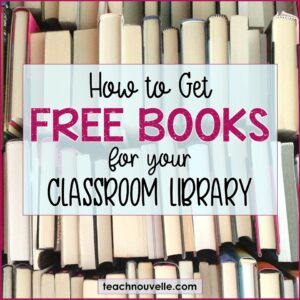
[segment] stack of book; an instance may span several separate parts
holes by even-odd
[[[202,279],[202,294],[182,294],[182,297],[199,298],[299,298],[298,199],[298,122],[298,22],[296,2],[237,2],[219,1],[172,2],[96,1],[71,2],[16,1],[3,4],[2,11],[3,28],[2,37],[2,108],[1,167],[3,171],[1,209],[4,213],[4,245],[2,253],[2,298],[95,298],[104,296],[97,293],[97,278],[135,278],[139,279],[156,278]],[[278,160],[278,216],[50,216],[23,216],[22,211],[23,192],[22,153],[22,68],[23,64],[278,64],[278,157],[270,157],[270,162]],[[217,173],[220,163],[228,166],[228,172],[237,166],[232,153],[215,160],[208,154],[220,151],[203,145],[194,145],[185,150],[190,153],[199,151],[198,146],[207,156],[199,158],[199,164]],[[64,174],[80,174],[80,166],[90,163],[85,155],[79,155],[70,149],[65,149],[60,154],[64,163],[60,166]],[[192,174],[197,177],[201,171],[197,165],[179,169],[182,177]],[[39,155],[54,155],[52,144],[45,142]],[[95,170],[103,170],[103,160],[97,160],[94,165]],[[147,293],[140,298],[153,297]],[[170,294],[173,298],[180,295]],[[256,159],[253,154],[252,164]]]

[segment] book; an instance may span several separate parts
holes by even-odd
[[[95,233],[96,231],[96,217],[89,215],[93,212],[91,207],[87,207],[87,215],[80,215],[78,221],[78,228],[79,250],[79,264],[82,270],[89,270],[97,268],[97,254],[96,250],[97,244]],[[77,178],[79,182],[83,182],[85,178],[90,178],[92,175],[92,165],[90,156],[87,154],[78,154],[76,158],[76,170]],[[80,194],[84,194],[84,187],[79,186]]]
[[[63,29],[73,29],[73,30],[79,27],[79,13],[78,15],[79,10],[80,2],[74,1],[61,1],[63,2],[59,2],[59,13],[58,18],[59,22]]]
[[[193,215],[193,227],[194,235],[195,251],[207,250],[207,249],[215,251],[217,250],[217,244],[215,223],[215,219],[212,212],[212,215],[204,216],[197,215]],[[189,176],[192,178],[202,178],[205,173],[205,176],[210,173],[210,162],[209,157],[208,146],[204,144],[196,144],[188,147],[188,152],[191,157],[197,157],[197,163],[195,163],[195,160],[189,162]],[[202,153],[202,156],[197,155],[198,153]],[[201,170],[198,166],[202,166]]]
[[[80,1],[82,2],[73,1],[63,2],[59,2],[59,13],[58,18],[62,28],[74,30],[75,29],[86,29],[97,28],[98,18],[98,13],[99,3],[96,1]]]
[[[106,262],[111,262],[113,261],[112,228],[112,220],[111,216],[108,215],[104,216],[96,216],[97,239],[97,243],[98,263],[99,265]],[[95,160],[94,167],[94,173],[95,177],[103,177],[108,178],[110,175],[108,164],[107,160],[103,159]]]
[[[5,131],[14,136],[20,137],[22,129],[22,113],[23,109],[22,98],[22,68],[25,63],[30,63],[28,60],[28,55],[30,47],[30,42],[29,37],[31,33],[39,31],[38,25],[29,10],[25,8],[18,8],[13,11],[12,18],[10,48],[10,69],[9,73],[10,75],[8,85],[9,85],[8,102],[6,105],[4,113],[4,131]]]
[[[3,87],[1,91],[2,100],[2,104],[0,108],[0,115],[1,119],[0,126],[1,134],[0,132],[1,144],[1,149],[3,149],[3,144],[6,139],[10,136],[9,132],[6,130],[7,126],[7,120],[9,97],[9,92],[10,88],[9,84],[10,72],[10,44],[11,37],[10,39],[11,15],[11,9],[3,6],[2,15],[3,21],[2,30],[3,34],[2,59],[2,67],[3,65],[2,72],[3,76],[2,85]],[[3,157],[1,154],[0,159],[0,166],[3,171]],[[0,188],[2,193],[3,193],[2,187],[3,188],[2,184],[0,184]]]
[[[80,274],[76,276],[72,276],[70,280],[71,298],[83,298],[83,287],[84,277]]]
[[[183,257],[185,257],[190,253],[194,254],[196,250],[195,245],[194,229],[193,220],[193,216],[191,215],[182,215],[181,218],[182,233],[183,251]],[[178,176],[185,179],[189,177],[189,175],[188,166],[183,167],[179,168]],[[179,149],[179,153],[186,154],[186,149]]]
[[[228,26],[226,16],[215,16],[209,17],[209,60],[210,64],[228,64]],[[218,140],[211,143],[210,151],[212,154],[212,159],[211,163],[213,171],[214,177],[222,178],[226,177],[228,172],[227,159],[227,147],[224,143]],[[217,217],[218,222],[219,242],[221,243],[230,242],[234,242],[233,234],[231,228],[231,217],[226,215]],[[224,94],[224,98],[225,100],[228,96]]]
[[[283,285],[284,294],[284,298],[296,298],[294,287],[294,284],[292,279],[284,278]]]
[[[76,216],[61,216],[61,267],[65,267],[67,265],[79,265],[79,236],[78,232],[79,228],[79,217],[75,215]],[[71,178],[77,175],[77,167],[76,169],[77,161],[77,152],[72,149],[64,149],[59,152],[61,164],[59,167],[60,171],[59,177],[60,176],[63,178]],[[70,183],[66,183],[65,189],[70,189]]]
[[[24,1],[10,1],[9,4],[10,8],[13,9],[14,9],[18,7],[23,7],[24,5]]]
[[[298,131],[298,122],[299,118],[298,113],[298,81],[297,50],[298,41],[297,34],[297,18],[291,15],[283,14],[273,17],[272,26],[272,41],[274,49],[272,62],[278,65],[278,126],[279,130],[286,129],[296,131]]]
[[[134,280],[137,279],[137,265],[135,261],[128,261],[126,265],[126,279],[130,280]],[[128,296],[128,298],[137,298],[137,294],[131,293],[129,293]]]
[[[124,23],[127,24],[137,25],[141,25],[144,14],[144,6],[142,2],[134,1],[124,1],[123,3],[123,7]]]
[[[32,9],[37,9],[41,10],[42,2],[43,1],[24,1],[23,6],[24,4],[24,7]]]
[[[31,13],[37,18],[40,18],[42,10],[42,5],[43,7],[42,1],[24,1],[23,6],[26,8],[30,9]]]
[[[229,255],[225,253],[221,254],[220,258],[221,274],[222,290],[222,294],[223,298],[238,298],[239,296],[238,283],[238,273],[235,259]]]
[[[98,291],[98,280],[96,279],[84,279],[83,284],[83,290],[82,295],[83,293],[83,298],[103,298],[103,295],[99,294]]]
[[[164,30],[163,31],[163,63],[166,64],[178,64],[179,62],[179,41],[178,30],[175,28],[169,28]]]
[[[6,265],[2,266],[2,293],[3,299],[12,298],[13,298],[13,267],[10,265]]]
[[[110,279],[115,280],[125,280],[126,278],[125,274],[121,273],[115,273],[111,274],[107,274],[105,278],[109,281]],[[105,297],[108,298],[127,298],[127,294],[126,293],[122,294],[117,294],[109,293],[111,294],[106,294]],[[125,290],[124,292],[126,292]]]
[[[237,3],[233,1],[220,1],[220,5],[219,10],[220,14],[224,15],[230,20],[232,16],[237,14]]]
[[[45,60],[45,43],[46,33],[44,32],[40,32],[38,33],[32,33],[30,36],[30,53],[29,60],[31,64],[44,64]]]
[[[148,257],[148,251],[147,247],[145,221],[143,216],[113,216],[113,233],[114,241],[113,239],[114,247],[114,257],[130,258],[141,257]]]
[[[248,30],[248,34],[249,52],[249,63],[252,64],[260,64],[261,62],[261,58],[260,60],[261,55],[260,42],[260,31],[257,29],[250,29],[252,30]]]
[[[14,272],[14,298],[31,298],[32,296],[32,271],[29,265],[19,264],[20,265],[16,265]]]
[[[221,179],[222,178],[226,178],[228,173],[229,173],[227,161],[227,150],[223,142],[217,141],[212,143],[210,150],[212,152],[212,156],[211,165],[213,170],[212,177]],[[218,243],[221,244],[230,242],[231,243],[235,243],[234,233],[232,229],[232,218],[229,214],[229,209],[228,211],[228,215],[219,215],[217,218],[217,225]]]
[[[146,216],[147,243],[148,247],[148,259],[161,259],[165,257],[164,241],[163,220],[161,215],[154,214]],[[145,144],[147,145],[142,145],[141,150],[142,163],[143,162],[141,167],[143,176],[146,180],[147,184],[149,184],[149,177],[147,172],[146,155],[148,154],[151,156],[157,154],[157,145],[153,144]],[[149,201],[153,201],[153,198],[152,199]]]
[[[239,263],[239,271],[240,277],[239,275],[240,293],[241,297],[253,297],[253,298],[258,296],[258,288],[257,275],[256,262],[254,258],[246,254],[242,254],[237,251],[238,255],[240,256]]]
[[[238,178],[243,178],[245,181],[249,176],[250,170],[247,162],[250,158],[250,154],[247,150],[247,146],[245,143],[241,143],[237,141],[232,141],[231,146],[228,150],[228,152],[230,163],[231,173],[234,174]],[[240,216],[238,215],[233,218],[234,220],[233,225],[236,239],[245,238],[245,237],[253,241],[254,238],[253,221],[251,216]],[[240,159],[236,161],[235,157],[239,155]]]
[[[208,62],[211,64],[229,64],[229,29],[227,17],[224,15],[214,15],[208,18]],[[214,107],[220,115],[222,113],[222,109],[228,105],[229,99],[229,82],[227,79],[223,68],[215,68],[213,72],[215,75],[210,77],[211,86],[215,85],[219,85],[220,89],[223,90],[223,96],[222,101],[214,103]],[[226,153],[228,146],[223,144],[215,146],[215,143],[212,143],[212,147],[222,147],[222,153]],[[217,79],[223,77],[222,83]]]
[[[198,265],[199,271],[199,276],[202,281],[202,297],[207,298],[212,297],[212,288],[211,284],[212,280],[210,272],[210,265],[207,263],[209,262],[200,261]]]
[[[182,23],[181,30],[181,58],[182,64],[205,64],[206,60],[205,45],[205,22],[197,20],[187,20]]]
[[[270,216],[257,216],[256,219],[255,226],[258,251],[260,254],[262,249],[271,249],[276,250],[277,248],[277,237],[276,224],[274,218]]]
[[[217,16],[212,16],[208,18],[209,24],[209,64],[228,64],[229,57],[228,52],[228,23],[227,18],[223,15],[215,15]]]
[[[281,262],[297,262],[299,257],[298,242],[298,208],[297,185],[295,176],[294,153],[294,148],[293,143],[278,143],[278,219],[280,242],[280,251],[277,259]]]
[[[30,52],[29,56],[31,65],[32,64],[44,64],[45,58],[44,60],[45,52],[45,38],[46,34],[43,32],[38,32],[40,33],[35,33],[31,34],[30,39]],[[38,264],[40,253],[41,255],[42,250],[39,250],[37,246],[38,242],[38,216],[31,216],[30,221],[31,246],[32,255],[31,260],[32,265],[34,270],[39,270],[39,264]],[[34,197],[38,197],[38,193],[36,193]]]
[[[248,20],[246,16],[232,16],[230,20],[230,60],[229,60],[231,64],[249,64],[249,47],[248,24]],[[231,160],[230,161],[233,172],[242,172],[241,176],[246,177],[248,171],[246,161],[247,157],[251,154],[247,153],[247,148],[239,143],[235,143],[228,149]],[[248,237],[251,239],[253,238],[252,225],[252,221],[250,216],[234,216],[234,225],[236,233],[236,238],[244,237]],[[244,158],[242,162],[243,165],[238,164],[234,158],[237,153],[243,153]],[[230,103],[230,105],[235,105],[234,103]]]
[[[299,297],[299,270],[292,270],[288,271],[288,278],[291,278],[293,280],[294,292],[294,296],[295,298]]]
[[[211,297],[216,298],[220,298],[222,293],[221,289],[220,274],[219,266],[214,264],[210,264],[212,265],[209,265],[209,271],[210,283]]]
[[[107,1],[107,9],[108,11],[106,12],[110,13],[123,14],[123,1]]]
[[[81,3],[80,1],[79,14],[79,29],[88,29],[97,28],[98,22],[98,9],[99,5],[100,5],[98,1],[82,1]]]
[[[160,25],[159,18],[155,16],[151,16],[143,18],[143,48],[144,64],[161,64],[161,46],[160,29]],[[162,258],[164,257],[163,240],[163,232],[162,217],[157,215],[153,216],[147,216],[146,219],[147,232],[148,254],[149,259]],[[154,144],[150,144],[148,145],[142,146],[142,153],[156,153],[156,148]]]
[[[97,20],[99,23],[100,17],[100,16],[106,13],[108,13],[108,2],[106,1],[100,1],[102,2],[97,2],[99,3],[98,6],[98,15]],[[116,0],[115,4],[117,2]]]
[[[216,3],[212,1],[196,1],[192,3],[192,14],[193,18],[201,19],[206,20],[211,16],[215,14],[216,14]]]
[[[259,262],[258,265],[258,270],[259,292],[259,297],[262,298],[279,298],[283,297],[282,290],[283,292],[283,276],[281,272],[272,265],[265,262]]]
[[[41,188],[39,194],[39,201],[43,201],[46,195],[41,192],[46,190],[50,179],[55,177],[57,173],[57,149],[55,144],[50,142],[46,140],[40,144],[40,159],[49,162],[49,165],[41,164],[41,167],[39,171],[39,180]],[[55,209],[52,212],[53,215],[42,216],[38,216],[38,228],[37,230],[38,234],[37,241],[37,245],[38,249],[54,249],[56,245],[56,226]]]
[[[146,221],[144,216],[113,216],[113,231],[114,257],[147,257],[148,255],[146,228]],[[134,64],[132,63],[141,64],[142,62],[142,31],[140,25],[131,25],[125,24],[123,28],[123,35],[121,49],[122,63],[127,64]],[[127,177],[130,174],[136,174],[134,170],[129,169],[125,167],[126,168],[122,168],[121,173],[117,172],[112,173],[111,176],[117,176],[119,179],[119,175]],[[131,105],[130,103],[126,103],[124,109],[130,109]],[[129,135],[132,130],[132,127],[126,128]],[[133,122],[133,124],[137,124],[139,122]],[[132,153],[129,149],[127,153]],[[139,169],[135,171],[139,174]],[[132,116],[134,118],[134,110]],[[134,148],[132,154],[135,151]]]
[[[54,32],[46,32],[45,43],[45,64],[70,64],[72,60],[71,55],[71,36],[69,31],[56,31]]]
[[[8,251],[8,199],[7,195],[8,195],[6,179],[7,180],[6,172],[7,168],[7,164],[6,151],[4,151],[3,154],[1,152],[0,160],[1,166],[3,171],[1,172],[2,180],[1,187],[1,191],[3,194],[3,244],[3,252],[7,257]],[[12,263],[9,260],[8,258],[8,263]]]
[[[267,39],[267,35],[265,34],[260,34],[260,63],[263,64],[267,64],[268,62],[268,58]]]
[[[162,263],[158,263],[154,264],[154,278],[159,280],[159,279],[163,280],[170,279],[177,279],[177,266],[174,264],[168,262],[164,262]],[[176,298],[178,297],[178,293],[174,292],[169,294],[160,294],[158,291],[156,294],[156,298]]]
[[[81,30],[75,30],[73,36],[74,41],[73,42],[73,64],[83,65],[88,64],[98,64],[99,58],[99,34],[98,29],[85,29]],[[83,107],[92,107],[94,103],[87,103],[82,97],[78,97],[74,91],[71,95],[75,95],[72,98],[72,106],[77,109],[81,109]],[[80,84],[82,79],[80,73],[77,68],[77,71],[73,72],[73,76],[72,78],[73,82],[72,87],[75,89]],[[79,130],[82,128],[78,125],[77,128]],[[94,131],[90,131],[91,134],[94,134]],[[79,121],[81,120],[81,116],[79,116]],[[81,124],[81,122],[78,122],[78,124]]]
[[[272,2],[256,1],[252,2],[248,1],[243,1],[238,3],[238,11],[239,15],[246,16],[249,18],[249,27],[252,28],[258,28],[262,30],[264,30],[268,27],[271,22],[272,18],[274,15],[274,3]]]
[[[99,40],[99,33],[97,29],[87,29],[83,30],[78,30],[74,32],[74,63],[79,64],[97,64],[99,60]],[[111,233],[110,216],[96,216],[96,224],[94,224],[94,218],[89,216],[87,219],[81,219],[81,225],[85,224],[87,220],[87,225],[90,229],[90,240],[92,243],[92,231],[96,231],[97,237],[94,241],[97,250],[97,265],[107,261],[112,261],[111,237]],[[104,168],[100,166],[95,168],[95,173]],[[84,227],[82,230],[82,237],[84,237]],[[94,255],[96,254],[92,254],[92,260]],[[80,278],[76,280],[82,281]],[[82,243],[82,247],[85,248],[83,244]],[[95,162],[95,166],[97,166]]]
[[[124,24],[122,31],[121,54],[121,60],[122,64],[142,64],[143,60],[142,35],[142,29],[140,25],[134,25]],[[126,116],[124,115],[122,119],[122,124],[124,124],[125,133],[129,140],[131,139],[136,139],[137,137],[134,133],[138,132],[139,117],[136,108],[143,106],[143,99],[135,100],[135,106],[129,101],[123,101],[122,105],[124,109],[127,113],[132,118],[130,122],[126,121]],[[127,146],[131,146],[130,141]]]
[[[194,279],[193,261],[179,261],[178,265],[179,273],[179,279],[190,279],[190,280]],[[182,293],[181,296],[183,298],[194,298],[195,295],[193,294],[188,294]]]
[[[145,3],[144,1],[144,15],[147,16],[153,15],[157,16],[158,14],[159,2],[150,1],[146,1]]]
[[[121,58],[122,64],[142,64],[143,55],[142,52],[142,30],[140,25],[131,25],[125,24],[123,27],[122,33],[121,54]]]
[[[114,14],[105,14],[100,17],[99,30],[99,64],[121,64],[121,32],[122,16],[118,14]]]
[[[232,16],[230,22],[230,63],[233,64],[245,64],[249,63],[249,59],[248,38],[248,18],[245,16],[238,15],[236,16]]]
[[[147,257],[148,255],[147,233],[146,224],[146,219],[142,216],[112,216],[113,234],[113,247],[114,257],[121,258]],[[138,176],[142,176],[142,169],[140,164],[135,164],[133,166],[118,168],[113,172],[111,172],[110,176],[117,179],[120,183],[122,179],[127,178],[129,182]],[[132,148],[121,151],[129,156],[132,154],[137,154],[140,158],[141,154],[141,150],[138,148]],[[125,199],[126,191],[120,194],[121,199]],[[113,213],[113,207],[112,210]]]
[[[57,1],[45,2],[47,1],[43,2],[41,2],[42,4],[42,19],[45,21],[54,20],[58,20],[59,10],[59,2]]]
[[[30,217],[23,215],[23,163],[23,141],[13,140],[6,143],[6,164],[5,162],[6,169],[4,173],[6,185],[7,197],[8,242],[8,255],[9,261],[15,262],[16,261],[30,261]]]
[[[223,259],[227,256],[228,262],[232,260],[236,263],[238,275],[237,280],[238,291],[239,297],[244,298],[258,298],[258,292],[257,269],[257,263],[255,259],[250,255],[238,247],[234,249],[230,247],[221,252],[221,257],[223,254]]]
[[[194,280],[198,280],[200,279],[201,281],[201,276],[200,272],[194,272],[193,274],[193,278]],[[194,298],[201,298],[202,296],[202,290],[201,293],[196,293]],[[192,296],[189,297],[193,298]]]
[[[277,250],[278,246],[278,235],[276,223],[276,219],[271,215],[258,215],[254,217],[255,221],[255,229],[257,248],[258,253],[261,253],[261,249]],[[268,145],[264,144],[255,143],[251,143],[251,156],[252,166],[259,162],[262,169],[266,170],[270,168],[272,159],[269,152]],[[257,178],[255,185],[254,201],[258,201],[260,199],[260,195],[264,192],[265,197],[269,199],[273,199],[270,197],[274,197],[272,188],[266,189],[266,186],[272,187],[272,179],[268,176],[263,176],[258,168],[252,168],[252,173],[254,178]],[[265,159],[260,159],[263,157]]]
[[[39,264],[40,255],[42,252],[42,250],[38,249],[38,225],[39,223],[38,216],[31,216],[30,219],[30,228],[31,252],[30,263],[32,264],[33,268],[33,270],[38,270],[40,269]]]
[[[32,298],[41,298],[41,285],[42,275],[48,271],[49,269],[50,268],[46,268],[42,270],[33,270],[32,275]]]
[[[123,19],[121,15],[114,13],[109,14],[105,14],[100,17],[99,30],[99,64],[121,64],[121,27],[123,23]],[[112,261],[113,252],[112,243],[113,239],[112,226],[112,220],[111,216],[98,216],[97,219],[98,251],[103,256],[99,262]],[[107,168],[103,168],[101,169],[107,170]]]
[[[45,39],[45,64],[71,64],[72,60],[72,40],[70,32],[66,30],[60,31],[47,31]],[[47,85],[44,86],[43,93],[44,107],[49,107],[64,108],[70,104],[71,92],[71,77],[70,70],[68,70],[70,76],[65,76],[67,77],[63,84],[66,86],[70,86],[70,91],[65,95],[66,97],[64,102],[47,97],[51,91],[48,90],[49,86]],[[47,82],[49,75],[49,69],[45,69],[44,76],[44,82]],[[48,122],[49,129],[53,125],[51,118]]]
[[[41,296],[41,283],[42,271],[40,270],[34,270],[32,273],[32,298],[40,298]]]
[[[295,2],[293,1],[276,1],[275,4],[275,12],[280,13],[284,11],[284,12],[292,14],[297,15],[297,7]]]
[[[143,48],[144,64],[160,64],[161,60],[161,46],[160,29],[160,25],[159,18],[155,16],[148,16],[150,17],[145,17],[143,20]]]
[[[55,274],[55,297],[58,298],[70,298],[71,294],[70,279],[70,275],[68,272],[64,271],[63,271]]]
[[[69,31],[64,30],[62,31],[50,32],[46,32],[45,43],[45,64],[70,64],[72,60],[71,53],[71,36]],[[39,216],[39,235],[38,244],[40,249],[45,249],[59,247],[60,240],[61,236],[61,226],[60,217],[55,218],[53,211],[53,216]],[[53,143],[49,147],[49,149],[52,149],[52,153],[49,153],[50,157],[46,158],[47,161],[55,162],[55,159],[58,157]],[[54,168],[56,165],[56,163],[52,163],[51,168],[45,169],[45,173],[46,172],[54,172],[52,174],[48,173],[48,176],[53,176],[56,172]],[[45,73],[45,80],[47,80],[47,73]],[[70,82],[65,82],[66,85],[70,84]],[[46,185],[48,182],[46,178],[45,183]],[[58,102],[57,107],[61,107]],[[43,190],[47,190],[46,186]],[[42,176],[44,171],[41,171]],[[53,105],[52,102],[49,106]],[[47,93],[46,89],[44,93]],[[45,98],[45,103],[47,100]],[[46,168],[48,166],[43,166]],[[46,150],[46,146],[44,149]]]
[[[179,215],[174,215],[170,216],[166,215],[168,216],[163,216],[163,230],[165,254],[167,257],[177,255],[183,255],[183,245],[181,229],[181,221]],[[170,166],[165,166],[159,170],[159,174],[162,186],[164,187],[168,185],[172,177],[174,180],[174,190],[177,190],[177,180],[178,176],[177,171],[174,167]],[[158,144],[159,153],[167,153],[175,157],[178,155],[176,143],[169,137],[165,137],[165,139]],[[169,193],[168,189],[162,189],[160,194],[162,203],[168,201],[169,197]]]
[[[191,4],[190,2],[180,1],[171,1],[171,23],[172,27],[174,27],[180,29],[181,23],[185,20],[191,18]]]
[[[202,261],[201,260],[198,266],[199,268],[199,277],[202,281],[202,292],[201,297],[206,298],[217,298],[221,297],[220,275],[218,270],[219,266],[212,264],[211,265],[206,262]],[[198,273],[194,273],[194,278],[195,276]]]
[[[161,22],[161,27],[163,30],[169,28],[171,25],[171,2],[169,1],[163,1],[159,3],[159,14]]]
[[[137,278],[142,280],[143,279],[153,279],[153,266],[151,262],[139,262],[137,268]],[[139,297],[142,298],[153,298],[153,294],[140,294]]]
[[[41,293],[40,291],[41,298],[55,298],[55,276],[52,270],[49,270],[49,271],[43,274],[41,280]]]

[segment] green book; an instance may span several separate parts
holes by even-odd
[[[160,13],[159,13],[161,21],[161,27],[163,31],[165,29],[171,27],[171,3],[167,1],[165,1],[160,3]]]
[[[126,24],[141,25],[143,17],[144,17],[144,7],[143,2],[138,2],[134,1],[134,2],[129,1],[131,2],[124,1],[123,5],[124,23]]]

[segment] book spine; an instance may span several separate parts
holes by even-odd
[[[3,105],[4,101],[3,92],[4,86],[2,83],[0,86],[0,97],[1,101],[0,108],[0,143],[1,147],[0,160],[0,214],[1,218],[0,231],[1,238],[0,239],[0,248],[2,253],[4,242],[4,202],[3,173],[3,120]],[[0,59],[0,75],[2,79],[3,77],[3,50],[4,45],[3,41],[5,35],[1,34]],[[3,13],[3,9],[1,6],[0,11],[1,9],[0,16],[0,31],[3,32],[3,19],[1,18],[5,17]],[[3,272],[1,272],[0,276],[0,280],[1,284],[3,282],[2,278],[3,274]],[[3,265],[2,256],[2,254],[0,259],[1,265]]]
[[[34,18],[32,14],[29,12],[28,24],[27,37],[27,63],[30,64],[30,54],[29,56],[30,50],[30,38],[31,34],[35,32],[39,32],[40,31],[39,27]]]
[[[142,2],[138,2],[124,1],[123,5],[123,9],[124,19],[125,24],[140,25],[142,21],[144,13],[144,3]]]
[[[164,2],[160,2],[159,13],[161,22],[161,26],[163,30],[171,26],[171,3],[167,1],[162,1]]]

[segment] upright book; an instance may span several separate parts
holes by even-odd
[[[28,57],[30,46],[30,34],[39,31],[38,25],[29,10],[24,8],[16,8],[13,12],[12,18],[10,47],[9,78],[9,91],[6,105],[4,113],[4,131],[14,136],[20,137],[22,130],[23,115],[22,86],[22,69],[24,64],[29,63]]]
[[[170,3],[171,7],[171,25],[176,28],[180,29],[181,23],[185,20],[191,18],[191,4],[190,2],[180,1],[173,1]]]
[[[193,1],[192,4],[192,12],[193,18],[206,20],[211,16],[215,14],[216,14],[216,2],[212,1]]]
[[[89,29],[97,27],[98,15],[98,11],[99,3],[96,1],[59,1],[58,18],[60,23],[63,28],[68,29]]]
[[[278,66],[278,126],[279,130],[286,129],[296,131],[298,131],[298,119],[299,121],[298,110],[299,105],[298,96],[298,75],[297,52],[298,38],[297,33],[298,19],[294,16],[282,13],[273,17],[272,26],[272,41],[274,50],[272,62]]]
[[[6,148],[6,169],[4,173],[5,178],[7,195],[6,194],[7,199],[8,237],[8,258],[10,262],[26,261],[30,260],[30,217],[23,215],[23,141],[7,141]]]

